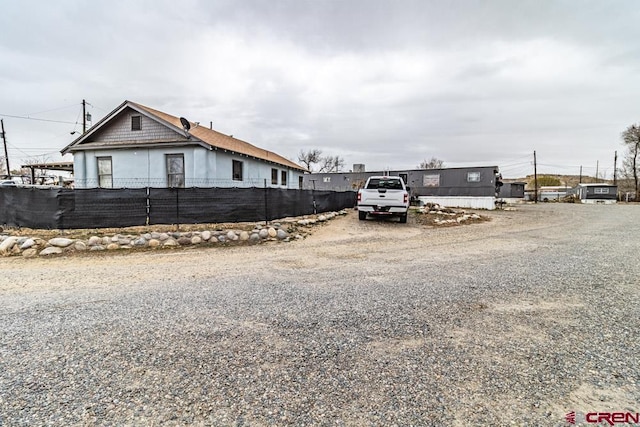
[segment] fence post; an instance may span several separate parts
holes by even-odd
[[[146,226],[149,226],[150,222],[150,187],[147,186],[146,189],[146,218],[145,222]]]
[[[264,191],[265,211],[265,225],[268,225],[269,218],[268,211],[268,195],[267,180],[265,177],[264,181],[264,185],[265,193]]]
[[[176,229],[178,232],[180,223],[179,214],[179,189],[174,187],[174,188],[176,192]]]

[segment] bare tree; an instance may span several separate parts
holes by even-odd
[[[635,200],[639,200],[639,167],[638,163],[640,155],[640,125],[636,124],[633,124],[626,129],[621,135],[623,141],[623,145],[628,149],[623,163],[626,174],[633,176],[635,195]]]
[[[319,149],[312,149],[308,151],[301,150],[298,156],[298,160],[311,172],[321,172],[325,173],[342,171],[344,167],[344,159],[339,156],[322,156],[322,151]],[[317,167],[314,165],[320,165]]]
[[[419,169],[440,169],[444,167],[445,166],[444,161],[436,158],[437,157],[433,157],[429,160],[425,160],[421,162],[418,166]]]
[[[330,156],[322,157],[321,160],[322,165],[319,170],[319,172],[329,173],[332,172],[340,172],[344,167],[344,161],[341,157],[336,155],[337,156]]]
[[[307,170],[312,171],[312,165],[316,164],[321,162],[322,158],[322,151],[318,149],[312,149],[308,151],[301,150],[298,156],[298,161],[302,163],[306,168]]]

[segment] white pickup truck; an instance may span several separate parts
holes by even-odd
[[[368,214],[372,215],[389,216],[398,216],[401,223],[406,223],[409,204],[409,196],[408,189],[401,177],[394,176],[371,176],[366,182],[364,187],[358,191],[357,200],[357,207],[360,220],[365,220]]]

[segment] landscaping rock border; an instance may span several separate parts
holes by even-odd
[[[244,230],[239,228],[219,229],[214,225],[209,226],[202,230],[194,231],[179,231],[167,232],[151,231],[138,234],[105,234],[97,232],[86,238],[77,239],[61,236],[45,239],[35,236],[15,236],[6,231],[0,234],[0,256],[16,256],[31,257],[56,255],[74,252],[97,251],[110,251],[148,248],[152,249],[184,247],[201,245],[240,244],[258,244],[266,242],[285,242],[304,239],[314,225],[328,221],[338,216],[347,214],[346,209],[338,212],[330,212],[317,215],[291,219],[285,219],[268,224],[254,224],[250,230]]]

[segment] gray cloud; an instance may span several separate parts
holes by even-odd
[[[509,169],[515,176],[531,172],[524,158],[536,150],[552,172],[575,172],[576,166],[607,162],[620,147],[619,133],[638,120],[636,104],[640,91],[636,78],[640,64],[639,9],[634,1],[466,1],[432,2],[407,0],[289,1],[144,1],[84,2],[68,0],[55,2],[26,1],[5,5],[1,17],[0,53],[4,61],[0,73],[0,113],[65,121],[70,123],[48,123],[4,117],[13,158],[57,152],[72,139],[68,132],[77,128],[81,98],[90,101],[94,122],[127,98],[208,125],[295,160],[300,149],[318,148],[344,157],[347,164],[365,163],[369,169],[415,167],[422,159],[437,156],[452,166],[464,164],[523,164]]]

